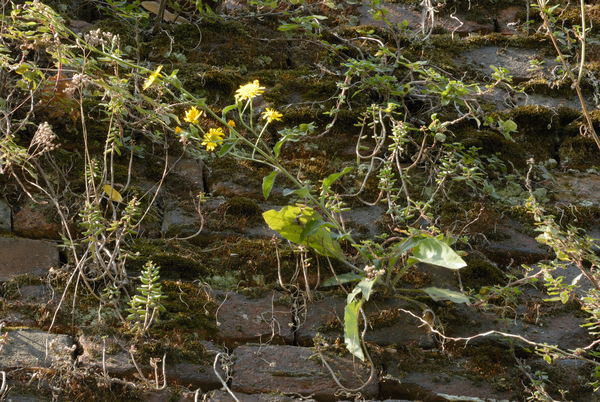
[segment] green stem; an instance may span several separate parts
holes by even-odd
[[[258,149],[258,146],[259,142],[263,142],[261,140],[261,138],[268,124],[268,122],[263,127],[257,138],[256,142],[254,145],[253,149],[252,158],[254,158],[256,149]]]

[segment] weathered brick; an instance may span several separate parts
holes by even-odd
[[[220,305],[216,317],[220,340],[230,347],[234,347],[249,342],[267,342],[279,344],[291,344],[293,340],[292,316],[289,307],[279,301],[284,295],[280,292],[270,292],[260,299],[250,298],[241,294],[215,291],[212,296]]]
[[[314,402],[314,399],[294,398],[281,395],[259,394],[255,394],[251,395],[239,393],[235,393],[236,398],[241,402],[293,402],[297,401],[308,402]],[[232,396],[227,392],[223,390],[213,391],[205,401],[208,402],[235,402]],[[181,398],[180,402],[193,401],[193,397],[186,399]],[[189,396],[194,396],[191,392]]]
[[[366,333],[365,340],[374,343],[384,346],[399,344],[430,348],[435,346],[434,341],[426,329],[422,327],[420,321],[406,314],[399,312],[398,308],[414,310],[414,306],[402,300],[391,299],[384,301],[369,301],[365,306],[365,312],[371,325]],[[297,337],[299,344],[307,346],[312,345],[312,340],[318,332],[329,337],[343,337],[343,319],[346,302],[345,298],[336,298],[330,297],[307,306],[305,319],[301,319],[301,324],[297,331]]]
[[[50,268],[59,266],[59,257],[57,245],[51,242],[36,240],[13,238],[0,238],[0,277],[0,281],[7,281],[14,276],[26,274],[37,275],[43,275],[47,274]]]
[[[305,396],[310,396],[319,401],[333,401],[339,399],[338,394],[340,389],[329,372],[312,349],[292,346],[243,346],[236,349],[235,354],[237,359],[234,368],[232,391],[248,394],[273,393],[298,394]],[[370,369],[359,361],[344,357],[328,357],[327,361],[344,386],[351,389],[360,388],[370,376]],[[378,385],[376,377],[360,391],[363,398],[375,398],[378,393]]]
[[[70,337],[66,335],[56,335],[41,331],[25,329],[19,329],[19,330],[8,332],[9,342],[3,346],[0,356],[0,369],[11,369],[27,367],[49,367],[54,364],[60,359],[71,360],[74,351],[72,348],[73,343]]]
[[[205,391],[221,388],[221,384],[214,372],[211,359],[205,365],[184,363],[166,364],[167,383],[171,384],[175,383],[185,387],[200,388]],[[126,343],[113,337],[109,337],[106,341],[106,351],[104,365],[109,376],[119,378],[134,379],[137,371],[133,363]],[[102,357],[103,341],[95,337],[81,336],[78,343],[83,347],[83,352],[78,358],[78,364],[83,367],[95,370],[101,374],[103,368]],[[153,376],[154,370],[145,362],[137,361],[138,365],[146,377]],[[215,354],[214,345],[207,341],[205,345],[207,353]],[[226,378],[225,372],[218,366],[220,377]]]

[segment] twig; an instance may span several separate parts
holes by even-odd
[[[376,373],[376,369],[373,363],[369,353],[364,342],[364,338],[368,327],[368,320],[361,306],[360,311],[364,319],[365,326],[362,333],[360,337],[362,347],[367,358],[371,369],[370,375],[367,381],[361,386],[355,389],[350,389],[342,385],[337,377],[337,376],[326,360],[325,357],[317,345],[317,352],[321,360],[332,376],[337,385],[344,391],[350,393],[355,393],[360,391],[366,387],[375,377]]]
[[[600,362],[586,358],[574,353],[570,353],[563,350],[556,346],[538,343],[527,339],[522,336],[513,334],[506,333],[499,331],[493,330],[471,336],[472,337],[460,337],[456,338],[447,336],[437,330],[429,323],[420,317],[410,311],[402,309],[397,310],[410,315],[428,326],[431,332],[436,334],[445,340],[448,340],[457,342],[464,341],[466,345],[470,341],[477,338],[493,335],[498,335],[509,338],[518,339],[530,345],[540,348],[552,351],[560,355],[592,364],[596,366],[600,366]],[[577,350],[583,350],[582,348]]]
[[[139,375],[141,380],[146,383],[148,383],[148,381],[145,377],[142,371],[139,367],[135,359],[134,354],[135,350],[135,346],[133,345],[132,345],[129,351],[132,359],[132,361]]]
[[[106,379],[107,376],[106,365],[106,339],[103,339],[102,359],[102,363],[103,375]]]
[[[155,370],[155,389],[158,390],[163,390],[165,389],[167,385],[166,372],[166,353],[165,353],[162,360],[163,385],[159,388],[160,380],[158,372],[158,367],[157,362],[161,359],[150,359],[150,364]]]
[[[2,377],[2,384],[0,388],[0,399],[1,399],[5,398],[9,391],[8,384],[5,371],[0,371],[0,373]]]
[[[226,354],[222,352],[221,352],[216,355],[213,367],[215,374],[227,392],[233,397],[236,402],[240,402],[239,400],[231,390],[228,386],[227,384],[222,378],[218,372],[217,367],[217,363],[220,356]]]

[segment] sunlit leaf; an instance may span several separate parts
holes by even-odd
[[[413,249],[413,257],[419,261],[451,269],[459,269],[464,267],[467,265],[461,257],[445,243],[435,238],[428,237],[420,241]]]
[[[371,295],[373,286],[380,280],[379,276],[372,279],[363,279],[357,286],[357,287],[361,288],[363,294],[366,301],[367,300],[368,302],[370,295]]]
[[[455,303],[469,303],[469,298],[461,293],[460,292],[452,291],[451,290],[432,287],[421,289],[424,291],[435,301],[441,301],[445,300],[454,302]]]
[[[300,239],[306,225],[313,220],[322,221],[321,217],[314,209],[307,207],[303,208],[289,205],[279,211],[271,210],[263,213],[264,219],[271,229],[276,231],[288,240],[296,244],[305,244],[306,240],[302,243]],[[328,228],[322,226],[308,238],[308,245],[321,255],[329,255],[337,258],[341,258],[343,254],[339,243],[333,239]]]
[[[124,200],[123,199],[121,195],[117,190],[113,188],[108,184],[107,184],[103,186],[104,193],[105,192],[108,196],[108,198],[112,201],[118,202],[122,202]]]
[[[307,187],[301,187],[303,188],[292,190],[288,189],[284,189],[283,191],[283,195],[285,196],[289,196],[290,195],[295,194],[301,197],[307,197],[310,195],[309,191]]]
[[[362,303],[362,300],[358,300],[348,304],[345,308],[344,323],[344,333],[345,343],[348,350],[353,355],[363,361],[365,360],[360,341],[360,334],[358,326],[358,313]]]

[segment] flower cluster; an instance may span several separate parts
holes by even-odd
[[[222,128],[216,128],[218,129],[211,128],[208,133],[204,135],[203,141],[201,145],[206,147],[207,150],[210,151],[214,150],[218,145],[222,144],[222,142],[224,135]]]
[[[255,80],[254,82],[241,86],[236,92],[235,99],[238,101],[242,101],[248,99],[252,99],[259,95],[263,93],[265,88],[260,86],[259,81]]]

